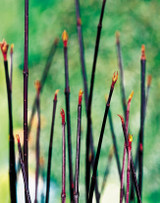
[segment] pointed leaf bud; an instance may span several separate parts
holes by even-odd
[[[65,29],[62,35],[62,38],[64,46],[65,47],[67,47],[68,39],[68,35],[66,31]]]

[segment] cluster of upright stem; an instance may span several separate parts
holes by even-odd
[[[80,15],[80,9],[79,0],[75,0],[76,14],[77,25],[78,39],[79,43],[80,57],[81,66],[83,81],[84,91],[85,105],[86,113],[87,115],[88,101],[88,86],[86,70],[84,54],[84,47],[82,31],[82,23]],[[94,144],[93,137],[92,124],[90,127],[90,147],[92,159],[91,158],[91,162],[92,168],[94,165],[94,161],[95,155]],[[99,197],[100,197],[98,189],[98,181],[96,181],[96,201],[99,202]]]
[[[126,152],[127,144],[125,140],[124,144],[123,159],[122,165],[121,180],[120,195],[120,203],[122,203],[124,194],[124,176],[125,168]],[[128,132],[129,118],[130,106],[131,102],[134,92],[132,91],[130,95],[127,103],[126,118],[125,132],[127,136],[128,139]],[[129,152],[128,154],[128,158],[130,156]]]
[[[136,192],[138,203],[141,203],[141,199],[139,189],[137,180],[136,173],[133,161],[132,154],[131,156],[131,163],[132,177],[133,181],[136,191]],[[128,143],[128,138],[126,132],[125,122],[123,117],[121,115],[117,115],[120,117],[122,125],[123,132],[126,145],[127,154],[129,150],[128,148],[129,144]]]

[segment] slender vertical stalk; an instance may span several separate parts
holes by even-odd
[[[71,134],[71,130],[70,113],[70,92],[69,81],[68,64],[68,55],[67,50],[68,36],[66,31],[64,31],[62,35],[62,38],[64,46],[64,56],[65,74],[65,97],[66,103],[67,121],[67,129],[68,147],[69,165],[69,176],[70,194],[71,202],[73,202],[73,192],[74,188],[73,179],[72,160],[72,151]]]
[[[114,152],[116,160],[118,171],[120,179],[121,179],[121,170],[119,157],[118,152],[118,150],[116,138],[113,125],[112,116],[110,108],[108,113],[109,119],[110,127],[112,138],[112,139],[114,147]]]
[[[129,134],[128,139],[129,146],[128,147],[128,157],[127,172],[127,190],[126,199],[126,203],[129,203],[129,195],[130,181],[130,164],[131,156],[132,138],[133,140],[132,135]]]
[[[23,121],[24,139],[24,144],[23,148],[24,158],[24,162],[27,179],[27,185],[28,183],[28,42],[28,23],[29,11],[28,13],[29,7],[29,1],[27,0],[25,0],[25,21],[24,38],[24,65],[23,74],[24,78],[23,89]],[[27,203],[27,199],[26,197],[26,201]]]
[[[83,93],[81,89],[79,92],[78,106],[78,110],[77,125],[77,140],[76,155],[76,160],[75,164],[76,162],[75,171],[75,177],[74,192],[74,203],[78,203],[79,201],[79,172],[80,156],[80,151],[81,135],[81,109],[82,95]]]
[[[62,194],[61,192],[62,203],[65,203],[66,199],[65,184],[65,177],[66,159],[65,144],[65,113],[63,109],[61,109],[62,125]]]
[[[140,129],[139,146],[139,174],[138,172],[139,188],[141,197],[142,199],[142,189],[143,173],[143,152],[144,148],[143,146],[144,130],[144,126],[145,110],[145,76],[146,62],[145,51],[145,47],[146,46],[142,45],[142,49],[141,64],[141,110],[140,125]]]
[[[15,148],[14,143],[13,128],[12,111],[12,105],[11,90],[9,78],[8,67],[8,63],[7,56],[8,46],[9,46],[4,40],[0,45],[2,52],[4,60],[5,75],[6,79],[7,93],[8,100],[8,104],[9,122],[9,173],[10,191],[10,201],[14,203],[17,202],[16,185],[16,177],[15,160]]]
[[[85,64],[84,53],[84,45],[83,41],[82,28],[80,14],[80,9],[79,0],[75,0],[76,11],[77,27],[78,37],[80,53],[80,58],[82,74],[83,79],[84,93],[85,101],[86,115],[87,113],[88,97],[88,90],[87,77]],[[95,154],[93,136],[92,126],[91,125],[90,134],[90,147],[92,155],[92,164],[91,162],[92,167],[94,166],[94,162]],[[99,202],[99,199],[100,195],[98,189],[98,178],[96,182],[96,187],[95,191],[96,193],[96,199],[97,203]]]
[[[89,191],[90,179],[90,168],[89,155],[90,143],[91,137],[90,139],[91,133],[91,113],[92,99],[93,95],[94,81],[95,75],[96,65],[98,54],[100,39],[102,26],[102,22],[104,14],[105,4],[106,4],[106,0],[103,0],[102,5],[100,17],[97,29],[97,34],[95,46],[94,53],[93,63],[92,67],[92,71],[90,85],[90,89],[88,101],[87,114],[87,127],[86,144],[86,181],[86,201],[88,198]]]
[[[59,43],[59,39],[57,37],[52,44],[51,48],[49,52],[48,58],[47,59],[46,64],[44,69],[40,80],[41,86],[41,92],[42,92],[46,79],[52,63],[52,61],[56,51],[58,43]],[[31,127],[31,126],[33,119],[36,109],[36,95],[32,106],[31,116],[29,120],[28,129],[28,134],[30,133]]]
[[[39,175],[40,155],[40,92],[41,86],[40,81],[36,81],[35,84],[35,85],[37,92],[37,107],[38,123],[37,129],[36,144],[36,164],[35,179],[35,201],[33,202],[37,203],[38,202],[37,198],[38,192],[38,187]]]
[[[115,152],[114,145],[112,145],[109,151],[109,153],[106,167],[103,179],[102,184],[101,191],[101,195],[103,192],[107,181],[107,177],[108,177],[111,165],[111,163],[113,156]]]
[[[116,75],[114,72],[112,79],[112,82],[109,95],[108,100],[106,104],[105,112],[104,114],[101,130],[99,138],[97,150],[94,164],[93,172],[91,182],[89,194],[88,201],[90,203],[92,202],[93,194],[95,186],[96,179],[96,175],[97,171],[98,163],[100,155],[101,148],[103,137],[104,132],[105,128],[106,120],[107,122],[107,117],[109,109],[112,96],[114,89],[115,84],[118,78],[118,71]]]
[[[20,141],[19,135],[16,135],[18,143],[18,146],[19,158],[22,172],[24,184],[25,192],[27,200],[27,203],[31,203],[30,193],[29,190],[28,185],[27,176],[24,163],[23,158],[21,146]]]
[[[151,82],[152,80],[152,76],[150,75],[148,75],[147,80],[147,89],[145,101],[145,115],[144,120],[145,122],[146,114],[147,106],[149,95]],[[138,163],[138,159],[139,145],[139,138],[138,140],[137,147],[135,161],[135,170],[137,170]],[[134,188],[132,183],[131,186],[131,190],[130,201],[133,201],[134,199]],[[140,135],[140,132],[139,133]]]
[[[46,192],[46,198],[45,202],[47,203],[49,202],[49,198],[50,184],[50,179],[51,165],[52,153],[53,137],[54,128],[55,116],[56,112],[57,100],[57,95],[59,90],[56,90],[53,102],[53,106],[52,121],[51,127],[50,140],[49,144],[48,159],[47,173],[47,177]]]
[[[120,203],[122,203],[124,194],[124,174],[125,166],[126,152],[126,143],[124,143],[123,159],[122,166],[121,176],[120,191]]]
[[[138,185],[137,181],[136,172],[134,166],[132,155],[131,153],[131,164],[132,176],[133,182],[135,186],[137,198],[138,199],[138,203],[141,203],[141,198]],[[127,152],[127,154],[129,150],[128,149],[128,139],[127,137],[125,123],[123,117],[121,115],[117,115],[120,117],[122,124],[123,132],[125,140]]]
[[[120,73],[120,79],[121,77],[120,82],[121,89],[122,101],[124,114],[126,117],[126,98],[125,94],[124,79],[123,69],[122,56],[121,52],[120,39],[120,33],[118,32],[116,32],[116,43],[117,51],[118,65]]]
[[[80,56],[81,67],[83,79],[84,93],[86,108],[87,111],[88,97],[88,90],[87,77],[85,64],[84,53],[84,45],[83,41],[82,28],[81,24],[80,11],[79,0],[75,0],[76,10],[77,27],[78,37],[79,42]]]
[[[14,44],[11,44],[10,55],[10,88],[12,91],[12,82],[13,68],[13,52]]]

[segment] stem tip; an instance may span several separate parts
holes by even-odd
[[[119,118],[120,117],[122,124],[124,124],[124,118],[120,115],[118,113]]]
[[[79,100],[78,101],[79,105],[81,105],[83,92],[82,89],[80,89],[79,94]]]
[[[67,47],[68,39],[68,35],[66,31],[65,29],[62,35],[62,38],[64,46],[65,47]]]
[[[60,112],[62,119],[62,125],[65,124],[65,113],[63,109],[62,108]]]
[[[4,40],[1,42],[0,43],[1,50],[3,55],[4,61],[7,61],[7,56],[8,48],[9,46],[5,40]]]
[[[141,60],[146,60],[145,51],[145,45],[142,45],[141,50]]]

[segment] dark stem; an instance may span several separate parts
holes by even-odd
[[[75,178],[74,193],[74,203],[78,203],[79,201],[79,170],[80,166],[79,168],[80,160],[80,151],[81,135],[81,105],[78,105],[78,112],[77,127],[77,141],[76,156],[76,161],[75,174]]]
[[[10,192],[11,202],[17,202],[16,185],[16,178],[15,161],[15,148],[14,143],[13,128],[12,111],[12,106],[11,91],[9,78],[8,67],[8,61],[4,61],[5,73],[6,80],[7,92],[8,101],[9,119],[9,174],[10,188]]]
[[[124,184],[124,176],[125,166],[126,152],[126,143],[124,144],[123,159],[122,166],[121,177],[120,192],[120,203],[124,202],[123,201],[124,191],[124,186],[123,188]]]
[[[12,92],[12,82],[13,68],[13,52],[11,52],[10,55],[10,88]]]
[[[23,177],[25,192],[27,200],[27,203],[31,203],[30,192],[29,191],[28,184],[27,175],[25,169],[25,167],[23,159],[22,151],[20,142],[18,140],[18,145],[19,157],[21,168]]]
[[[35,203],[39,202],[37,201],[38,187],[39,173],[39,169],[40,153],[40,95],[41,94],[37,93],[37,107],[38,123],[37,129],[36,144],[36,166],[35,181]]]
[[[65,185],[65,174],[66,162],[65,147],[65,124],[62,124],[62,194],[61,192],[62,203],[65,203],[66,198]]]
[[[70,96],[69,79],[68,66],[68,62],[67,47],[64,47],[64,55],[65,71],[65,95],[66,105],[67,121],[67,131],[68,145],[69,167],[69,180],[70,190],[70,194],[71,202],[73,202],[73,192],[74,188],[73,179],[72,160],[72,151],[71,134],[71,130],[70,113]]]
[[[90,139],[91,133],[91,109],[93,93],[94,82],[96,66],[97,59],[99,47],[100,37],[101,35],[102,23],[104,12],[106,1],[107,0],[103,0],[101,11],[100,17],[97,29],[97,34],[95,46],[94,53],[93,63],[92,67],[92,71],[90,85],[90,89],[88,101],[87,114],[87,127],[86,144],[86,202],[88,198],[90,179],[90,169],[89,156],[91,137]]]
[[[50,138],[49,147],[48,156],[48,160],[47,175],[47,183],[46,187],[47,185],[46,190],[46,201],[44,202],[48,203],[49,202],[49,198],[50,184],[50,177],[51,167],[52,151],[53,135],[54,129],[55,115],[56,113],[57,99],[54,99],[53,103],[53,107],[52,120],[51,129]]]
[[[131,152],[131,147],[129,146],[128,156],[128,160],[127,171],[127,188],[126,199],[126,203],[129,203],[129,195],[130,181],[130,166]]]
[[[138,176],[139,174],[138,180],[139,178],[139,188],[141,197],[142,199],[142,189],[143,173],[143,152],[144,148],[143,144],[144,132],[144,126],[145,110],[145,70],[146,60],[141,60],[141,112],[140,125],[140,129],[139,146],[139,172]]]
[[[44,70],[42,74],[41,80],[40,81],[41,87],[40,91],[42,92],[47,76],[52,63],[53,58],[55,54],[58,43],[58,39],[55,39],[54,42],[51,47],[47,60]],[[28,130],[28,134],[29,134],[31,129],[32,123],[33,118],[36,110],[36,95],[32,106],[31,116],[29,120]]]
[[[85,100],[86,110],[87,112],[88,96],[88,90],[87,77],[85,64],[84,53],[84,45],[83,41],[82,28],[81,24],[80,11],[79,0],[75,0],[76,10],[77,25],[78,37],[79,42],[80,56],[81,67],[83,79],[84,92]]]
[[[117,49],[117,51],[118,65],[120,73],[120,79],[121,77],[120,84],[121,88],[122,102],[123,106],[124,116],[126,116],[126,98],[125,94],[124,79],[123,69],[122,58],[121,52],[120,41],[119,36],[118,36],[117,37],[116,43]],[[117,32],[117,36],[118,34]]]
[[[110,103],[112,95],[114,88],[115,87],[111,85],[110,91],[108,99],[106,106],[104,115],[102,125],[100,134],[98,144],[96,155],[95,159],[94,164],[93,172],[91,182],[89,194],[88,202],[91,203],[92,201],[94,189],[95,188],[96,176],[98,164],[99,159],[100,155],[100,153],[103,137],[104,132],[105,128],[105,126],[107,118],[108,112],[110,105]]]
[[[23,148],[24,158],[25,172],[26,170],[27,183],[28,185],[28,15],[29,1],[27,0],[25,0],[25,22],[24,39],[24,65],[23,74],[24,76],[23,95],[24,93],[23,98],[24,98],[23,103],[24,101],[23,106],[24,110],[23,115],[23,121],[24,139],[24,146]],[[25,196],[26,201],[27,203],[27,193]]]

